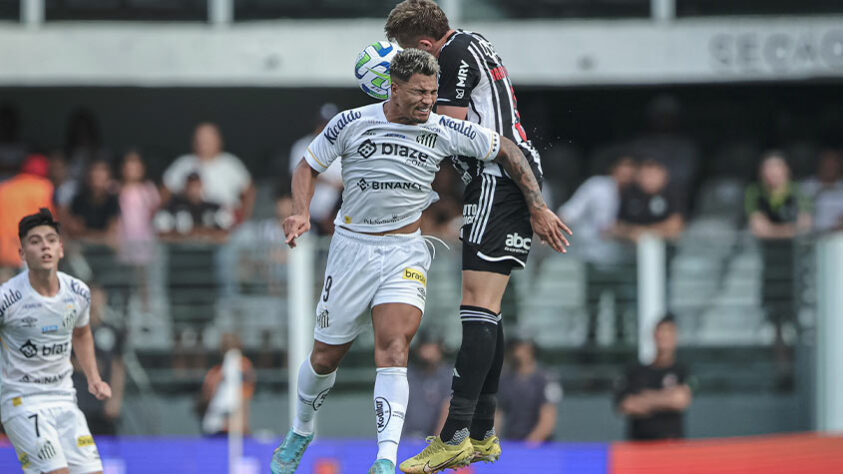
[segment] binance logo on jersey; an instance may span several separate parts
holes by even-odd
[[[377,147],[373,141],[367,138],[358,148],[357,151],[364,159],[367,159],[375,153],[377,149]]]
[[[422,285],[426,285],[426,278],[423,272],[412,268],[404,268],[402,279],[407,280],[412,280],[420,282]]]

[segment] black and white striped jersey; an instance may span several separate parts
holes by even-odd
[[[523,150],[538,180],[542,178],[540,156],[529,140],[521,124],[514,89],[506,69],[491,43],[478,33],[457,30],[448,37],[439,54],[440,73],[437,105],[468,107],[466,120],[487,127],[512,140]],[[460,156],[455,162],[465,181],[485,173],[501,177],[507,176],[497,163],[480,161]]]

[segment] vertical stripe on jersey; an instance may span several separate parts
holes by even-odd
[[[494,200],[494,196],[496,185],[496,178],[490,175],[484,174],[480,176],[482,177],[481,189],[481,196],[478,205],[478,212],[473,225],[469,241],[473,243],[480,243],[482,239],[490,215]]]

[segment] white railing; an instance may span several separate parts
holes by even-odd
[[[822,431],[835,432],[843,432],[843,366],[843,308],[843,253],[843,232],[822,239],[818,242],[817,257],[817,285],[818,289],[816,337],[816,428]]]

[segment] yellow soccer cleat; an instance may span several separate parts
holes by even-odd
[[[473,457],[470,459],[469,463],[480,462],[478,461],[489,462],[494,462],[498,460],[501,454],[500,439],[495,435],[494,435],[481,441],[471,438],[470,439],[474,453]]]
[[[454,468],[468,464],[474,455],[474,449],[468,436],[458,445],[451,445],[445,444],[438,436],[434,437],[432,436],[427,438],[429,444],[422,452],[415,456],[402,462],[399,467],[402,472],[410,474],[425,474],[438,472],[450,468]]]

